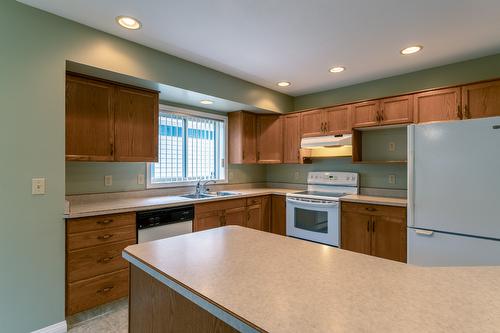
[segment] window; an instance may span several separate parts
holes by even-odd
[[[159,118],[159,161],[155,163],[150,163],[148,169],[149,173],[148,182],[148,187],[157,187],[187,185],[202,180],[212,180],[225,181],[227,177],[225,164],[226,158],[226,128],[227,118],[222,116],[214,115],[171,107],[161,106]]]

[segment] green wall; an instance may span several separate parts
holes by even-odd
[[[146,175],[146,163],[124,163],[102,162],[66,162],[66,194],[69,195],[126,191],[141,190],[146,190],[146,185],[137,185],[137,175],[140,174]],[[234,184],[245,183],[266,182],[265,166],[261,165],[229,165],[228,176],[229,183]],[[112,186],[104,186],[104,177],[107,175],[113,175],[113,182]]]
[[[391,77],[331,90],[296,97],[294,101],[294,110],[300,110],[317,107],[341,104],[362,100],[379,98],[394,95],[403,94],[420,90],[446,86],[455,85],[483,80],[500,78],[500,54],[490,56],[476,59],[428,69],[416,72]]]
[[[13,0],[1,0],[0,5],[0,90],[1,111],[0,134],[0,168],[3,175],[0,179],[0,306],[0,331],[12,333],[29,332],[64,320],[64,224],[63,217],[65,188],[64,125],[65,71],[67,60],[165,84],[279,112],[290,110],[293,98],[210,69],[98,31],[18,3]],[[31,181],[32,177],[47,177],[47,195],[31,196]]]

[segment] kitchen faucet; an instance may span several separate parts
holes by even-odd
[[[213,182],[215,185],[216,181],[214,180],[208,180],[204,183],[202,185],[201,181],[202,180],[198,181],[196,186],[195,193],[197,195],[203,194],[207,192],[206,186],[208,183]]]

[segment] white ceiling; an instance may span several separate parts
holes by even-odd
[[[500,52],[500,0],[237,0],[71,0],[19,0],[24,3],[104,31],[290,95],[298,95],[325,90]],[[131,15],[142,21],[143,29],[136,31],[129,31],[119,27],[114,21],[117,15]],[[398,53],[401,48],[415,44],[424,45],[423,51],[415,55],[404,57]],[[340,74],[330,74],[327,69],[336,65],[346,66],[347,70]],[[276,87],[275,83],[282,80],[291,81],[293,86],[285,88]]]

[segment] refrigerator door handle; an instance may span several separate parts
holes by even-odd
[[[493,125],[492,128],[495,129],[500,129],[500,125]]]
[[[414,168],[415,150],[414,143],[415,129],[415,125],[409,125],[407,131],[407,167],[408,165],[407,173],[408,171],[407,180],[407,194],[408,198],[407,217],[407,226],[414,226]]]
[[[415,229],[415,233],[418,235],[427,236],[431,236],[435,233],[433,231],[429,230],[427,230]]]

